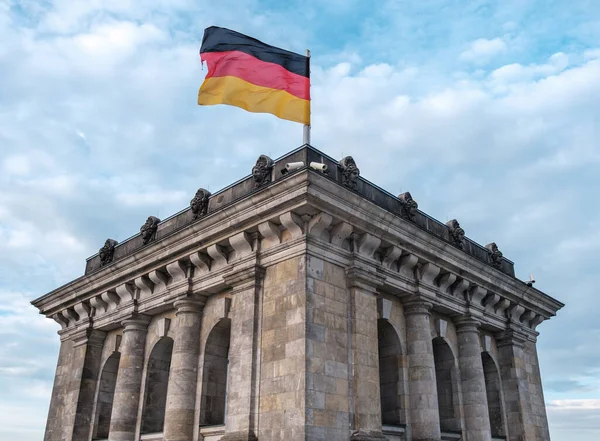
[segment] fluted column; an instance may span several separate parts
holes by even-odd
[[[229,355],[229,367],[227,391],[227,408],[225,434],[221,441],[251,441],[257,439],[256,430],[258,387],[257,375],[259,330],[258,322],[259,318],[258,310],[261,287],[265,272],[263,268],[258,266],[254,266],[224,277],[225,282],[233,288],[231,292],[232,299],[231,312],[231,337]]]
[[[176,314],[174,333],[174,341],[169,378],[165,416],[164,441],[188,441],[192,440],[194,429],[194,417],[198,371],[199,345],[203,303],[196,299],[186,298],[175,302]]]
[[[513,441],[532,441],[536,440],[534,425],[531,418],[529,385],[524,358],[524,349],[525,337],[519,333],[511,330],[497,335],[498,361],[504,394],[506,415],[509,439]]]
[[[124,327],[122,341],[120,347],[121,354],[117,376],[110,426],[109,441],[134,441],[139,404],[143,370],[147,329],[150,317],[137,314],[121,323]]]
[[[404,312],[406,321],[409,389],[412,441],[439,441],[441,437],[434,357],[430,321],[430,312],[432,304],[421,300],[408,302],[404,306]]]
[[[479,330],[480,322],[468,316],[464,316],[455,321],[457,329],[459,352],[459,366],[461,379],[466,437],[466,441],[488,441],[491,437],[491,433],[485,379],[481,355],[481,347]]]

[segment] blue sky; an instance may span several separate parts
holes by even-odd
[[[567,304],[555,319],[540,325],[539,351],[552,440],[598,441],[600,435],[600,326],[595,308],[599,292],[600,211],[597,194],[600,189],[600,4],[595,0],[550,1],[516,0],[327,1],[191,0],[64,0],[22,1],[0,0],[0,269],[0,439],[38,440],[42,438],[58,349],[57,324],[38,315],[29,301],[84,273],[85,258],[95,253],[107,237],[123,240],[136,232],[149,214],[164,218],[187,206],[198,186],[217,190],[248,174],[259,153],[277,157],[301,144],[302,129],[299,125],[225,106],[199,108],[194,101],[204,75],[197,56],[203,29],[212,24],[231,28],[293,51],[312,50],[313,144],[331,156],[353,155],[364,177],[395,194],[409,190],[424,211],[442,221],[457,218],[469,237],[483,244],[495,241],[523,279],[534,273],[537,287]]]

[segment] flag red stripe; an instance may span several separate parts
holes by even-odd
[[[246,53],[239,51],[229,51],[227,52],[207,52],[201,53],[201,59],[207,62],[208,68],[208,73],[205,79],[216,77],[234,76],[254,85],[285,91],[296,97],[310,101],[310,81],[308,77],[303,76],[290,72],[278,64],[262,61]]]

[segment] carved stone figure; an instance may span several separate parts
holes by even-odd
[[[194,197],[190,202],[190,206],[192,211],[194,220],[198,219],[203,216],[207,214],[208,204],[209,198],[211,194],[210,192],[200,187],[197,191]]]
[[[118,243],[116,240],[111,239],[107,239],[103,247],[99,249],[100,265],[102,266],[106,265],[112,262],[115,248]]]
[[[261,155],[258,159],[255,165],[252,169],[252,175],[255,181],[254,188],[258,188],[271,182],[271,174],[274,163],[272,159],[265,155]]]
[[[398,196],[401,202],[401,215],[407,219],[414,222],[416,214],[418,207],[418,203],[414,200],[409,192],[405,192]]]
[[[149,243],[155,239],[158,226],[160,222],[159,218],[150,215],[144,225],[140,228],[143,244],[145,245]]]
[[[342,171],[342,184],[347,187],[351,189],[356,190],[360,171],[356,164],[354,160],[351,156],[347,156],[340,160],[338,164]]]
[[[499,250],[496,244],[497,243],[491,243],[489,244],[484,247],[488,249],[488,254],[489,254],[492,265],[496,267],[500,267],[502,262],[503,253]]]
[[[459,222],[455,218],[446,223],[450,231],[450,239],[455,245],[461,249],[464,249],[464,245],[465,231],[460,226]]]

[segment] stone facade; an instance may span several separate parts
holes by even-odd
[[[422,441],[465,440],[549,441],[549,436],[536,348],[537,326],[554,315],[564,305],[514,277],[513,265],[496,247],[483,247],[456,232],[458,223],[447,226],[420,212],[410,194],[396,198],[360,177],[354,160],[336,161],[306,145],[273,162],[268,158],[269,169],[258,185],[253,175],[213,195],[203,193],[201,210],[192,199],[192,207],[162,222],[155,218],[151,241],[139,236],[111,247],[111,260],[98,255],[88,258],[85,275],[32,302],[42,313],[60,323],[61,345],[44,441],[139,440],[197,441],[358,440]],[[308,167],[282,172],[287,162],[327,163],[328,174]],[[349,186],[348,163],[356,168]]]

